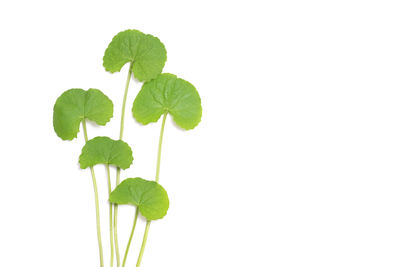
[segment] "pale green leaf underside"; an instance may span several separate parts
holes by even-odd
[[[133,104],[132,111],[134,118],[139,122],[145,125],[149,123],[158,121],[161,115],[167,112],[171,115],[176,124],[182,128],[187,130],[192,129],[200,122],[202,114],[201,99],[195,87],[185,80],[178,78],[174,75],[165,73],[159,75],[154,79],[145,83],[144,83]]]
[[[133,160],[132,151],[129,145],[123,141],[119,140],[113,140],[108,137],[95,137],[87,142],[83,148],[82,147],[82,152],[79,158],[80,167],[83,169],[98,164],[107,164],[114,165],[123,169],[127,169],[131,165]]]
[[[77,137],[77,133],[79,132],[80,124],[83,119],[87,119],[93,121],[99,125],[104,125],[113,117],[113,104],[111,100],[98,89],[90,89],[86,91],[82,89],[71,89],[64,92],[56,101],[53,111],[53,125],[56,133],[62,140],[71,140]]]
[[[134,77],[140,81],[145,81],[153,79],[160,73],[161,73],[167,59],[166,50],[164,46],[159,39],[151,35],[143,33],[137,30],[127,30],[117,34],[112,40],[105,52],[103,59],[103,65],[107,71],[112,73],[119,72],[124,65],[129,62],[133,62],[132,70],[133,70]]]
[[[121,182],[111,194],[109,200],[112,203],[121,204],[128,204],[132,205],[137,206],[141,214],[148,220],[154,220],[163,218],[166,214],[169,207],[169,201],[167,193],[162,186],[157,183],[153,181],[148,181],[141,178],[129,178]]]

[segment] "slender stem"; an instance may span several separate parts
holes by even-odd
[[[159,180],[160,170],[161,158],[162,144],[164,131],[166,119],[168,113],[166,111],[163,116],[163,118],[160,133],[157,158],[156,172],[156,176],[155,180],[158,184]],[[147,221],[140,252],[138,258],[136,267],[139,267],[141,262],[146,244],[151,221]]]
[[[117,221],[118,209],[118,205],[116,204],[114,204],[114,222],[113,226],[114,228],[114,237],[115,249],[117,264],[118,267],[120,267],[120,258],[119,247],[117,231]],[[118,184],[118,179],[117,182]]]
[[[110,250],[111,248],[110,255],[110,266],[113,267],[114,259],[114,248],[113,229],[113,204],[111,203],[109,203],[109,218],[110,244]],[[106,164],[107,173],[108,187],[108,193],[110,197],[111,191],[111,186],[110,169],[109,164]]]
[[[82,120],[83,131],[84,135],[85,143],[88,141],[88,137],[86,123],[85,119]]]
[[[95,198],[96,214],[96,218],[97,234],[99,250],[100,260],[100,267],[104,267],[103,250],[102,246],[101,233],[100,220],[99,203],[97,186],[96,179],[93,167],[90,167],[91,174],[93,183]],[[88,137],[87,133],[86,122],[84,118],[82,121],[84,135],[85,141],[86,142],[88,141]]]
[[[147,221],[145,230],[142,243],[140,252],[138,258],[137,262],[136,267],[138,267],[140,266],[144,251],[147,239],[150,226],[151,221]]]
[[[99,249],[100,261],[100,266],[103,267],[104,265],[103,250],[101,236],[100,216],[99,207],[99,203],[97,186],[96,179],[93,167],[90,167],[91,175],[92,173],[92,178],[94,189],[95,197],[96,211],[96,215],[97,233]]]
[[[158,151],[157,159],[156,174],[155,180],[158,184],[159,180],[160,170],[161,160],[161,156],[162,144],[164,131],[166,119],[168,113],[166,111],[163,116],[162,126],[161,127],[159,140]]]
[[[131,243],[134,233],[137,221],[139,210],[137,207],[136,210],[135,215],[131,232],[129,240],[126,248],[124,257],[122,267],[124,267],[126,263],[127,257]]]
[[[125,87],[124,95],[123,99],[121,115],[120,130],[119,140],[122,140],[123,136],[124,128],[125,110],[128,91],[130,82],[132,75],[132,70],[133,62],[131,62],[129,69]],[[118,205],[114,203],[114,236],[115,248],[117,263],[117,267],[120,267],[120,255],[119,248],[117,223],[118,219]],[[116,186],[118,186],[120,182],[120,177],[121,169],[117,167],[116,180]]]
[[[131,63],[129,69],[127,78],[126,83],[123,100],[122,107],[121,118],[120,129],[120,133],[119,138],[121,141],[123,137],[124,127],[125,110],[127,97],[128,91],[129,86],[132,74],[132,69],[133,63]]]

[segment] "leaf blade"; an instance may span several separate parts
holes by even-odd
[[[167,58],[165,47],[159,39],[149,34],[145,34],[137,30],[126,30],[115,35],[106,50],[103,59],[103,65],[106,70],[112,73],[119,72],[124,65],[129,62],[133,62],[132,70],[135,78],[141,81],[146,81],[152,79],[161,73]]]
[[[66,91],[58,97],[53,108],[53,127],[57,135],[64,140],[71,140],[77,137],[78,131],[79,133],[80,123],[84,118],[95,122],[100,125],[104,125],[113,117],[113,104],[111,100],[98,89],[89,89],[88,91],[78,88],[74,88]]]
[[[108,137],[100,136],[102,137],[96,137],[88,141],[84,146],[82,150],[81,154],[79,158],[80,168],[85,169],[92,166],[99,164],[105,164],[114,165],[123,169],[127,169],[131,165],[133,160],[132,151],[129,145],[125,142],[121,140],[114,140]]]
[[[166,214],[169,207],[169,201],[167,193],[163,187],[157,183],[153,181],[148,181],[138,177],[136,178],[130,178],[126,179],[119,184],[110,195],[109,202],[117,204],[128,204],[132,205],[137,206],[141,214],[148,220],[155,220],[163,218]]]
[[[180,127],[186,130],[189,130],[195,128],[201,120],[202,113],[201,100],[196,88],[188,82],[172,74],[165,73],[159,75],[154,79],[143,84],[142,88],[138,94],[133,104],[132,113],[135,119],[140,123],[145,125],[149,123],[158,121],[158,120],[163,113],[168,112],[172,117],[175,123]]]

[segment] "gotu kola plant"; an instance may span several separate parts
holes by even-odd
[[[113,115],[113,104],[111,100],[98,89],[90,89],[86,91],[82,89],[70,89],[63,93],[57,100],[54,106],[53,113],[53,125],[56,133],[62,140],[71,140],[77,137],[80,128],[80,124],[82,124],[83,131],[85,142],[88,142],[88,138],[86,120],[90,120],[100,125],[105,125],[110,120]],[[96,221],[100,260],[101,267],[103,264],[103,252],[101,234],[100,220],[99,201],[96,177],[92,165],[90,168],[95,196]]]
[[[155,79],[145,83],[136,98],[133,104],[132,111],[134,118],[140,123],[145,125],[149,123],[158,121],[162,115],[162,121],[159,139],[156,168],[155,182],[158,183],[160,178],[161,152],[164,132],[167,115],[170,114],[177,125],[186,130],[192,129],[197,126],[201,119],[202,114],[201,99],[195,87],[190,83],[171,74],[160,74]],[[137,262],[138,267],[141,262],[147,239],[151,220],[147,220],[146,226],[141,248]]]
[[[164,46],[157,37],[134,30],[127,30],[117,34],[112,40],[105,52],[103,59],[103,65],[107,71],[112,73],[120,71],[125,64],[129,63],[128,75],[123,96],[119,136],[119,140],[114,140],[105,136],[88,139],[86,121],[89,120],[103,126],[113,117],[113,105],[110,99],[97,89],[90,89],[86,91],[79,89],[71,89],[63,93],[57,100],[54,106],[53,121],[54,128],[58,136],[64,140],[71,140],[76,137],[82,123],[85,143],[78,161],[82,169],[90,168],[95,195],[96,222],[100,260],[100,266],[104,266],[104,261],[101,234],[99,202],[94,166],[98,164],[104,164],[106,168],[109,199],[110,249],[110,266],[114,265],[114,255],[116,255],[117,266],[120,266],[117,232],[117,205],[129,204],[136,207],[133,225],[125,252],[122,266],[125,266],[130,246],[139,214],[143,216],[147,221],[144,235],[136,266],[140,266],[145,246],[151,221],[163,218],[166,214],[169,206],[169,199],[165,190],[159,183],[162,141],[167,116],[169,113],[177,125],[186,130],[192,129],[200,122],[202,111],[200,98],[194,86],[172,74],[161,74],[166,60],[166,51]],[[125,108],[127,99],[129,84],[132,77],[144,83],[134,102],[132,109],[134,118],[141,124],[146,124],[157,121],[163,115],[158,147],[155,181],[150,181],[139,178],[129,178],[120,183],[121,169],[126,169],[130,167],[133,161],[132,150],[126,142],[122,141],[124,129]],[[116,188],[112,190],[110,166],[116,167]]]
[[[128,243],[126,248],[122,266],[125,266],[132,238],[135,230],[139,212],[149,221],[163,218],[166,214],[169,206],[169,200],[166,191],[157,183],[153,181],[147,181],[141,178],[128,178],[121,183],[110,195],[110,202],[120,204],[128,204],[136,206],[136,210],[132,228]],[[140,261],[137,265],[139,266]]]
[[[133,160],[132,151],[128,144],[120,140],[113,140],[108,137],[96,137],[86,142],[86,143],[79,158],[80,167],[84,169],[88,167],[92,167],[97,164],[105,164],[107,173],[108,192],[110,196],[112,190],[110,172],[110,164],[122,169],[127,169],[131,165]],[[110,248],[110,264],[112,267],[114,260],[114,248],[113,225],[113,207],[111,202],[109,206]]]
[[[127,30],[119,33],[113,38],[106,50],[103,59],[103,65],[106,71],[113,73],[120,71],[125,64],[129,64],[128,74],[125,87],[122,105],[119,138],[121,140],[123,139],[124,127],[125,109],[130,81],[133,75],[139,81],[144,82],[153,79],[160,73],[161,73],[167,59],[165,47],[158,38],[148,34],[145,34],[137,30]],[[113,223],[115,248],[117,264],[118,267],[120,266],[120,257],[118,237],[118,207],[115,203],[114,210],[114,219]],[[118,166],[116,176],[116,185],[120,184],[120,176],[121,170]]]

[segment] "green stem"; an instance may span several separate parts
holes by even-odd
[[[158,184],[159,181],[161,158],[162,144],[164,131],[166,119],[168,112],[164,112],[160,133],[158,149],[157,158],[156,172],[156,176],[155,180]],[[151,221],[147,221],[140,252],[137,261],[136,267],[139,267],[141,262],[146,244]]]
[[[110,266],[113,267],[114,259],[114,248],[113,229],[113,204],[111,203],[109,203],[109,213],[110,239],[110,250],[111,248],[110,255]],[[110,169],[109,164],[106,164],[107,173],[108,187],[108,193],[110,197],[111,191],[111,186]]]
[[[128,91],[129,86],[132,75],[132,70],[133,62],[131,62],[129,69],[125,87],[124,95],[123,99],[121,116],[120,129],[120,133],[119,140],[122,140],[123,136],[124,128],[125,110],[127,97]]]
[[[123,99],[121,115],[120,130],[119,140],[122,140],[123,136],[124,128],[125,110],[128,91],[129,86],[132,75],[132,72],[133,62],[131,62],[129,69],[125,87],[124,95]],[[114,236],[115,248],[117,263],[117,267],[120,267],[120,256],[118,238],[117,222],[118,220],[118,205],[114,203]],[[120,182],[120,177],[121,169],[117,167],[116,180],[116,186],[118,186]]]
[[[93,167],[91,166],[90,168],[93,184],[95,196],[96,216],[97,235],[98,241],[100,260],[100,267],[104,267],[103,250],[102,246],[101,233],[100,220],[99,203],[97,186],[96,179]],[[85,141],[86,142],[88,141],[88,137],[87,133],[86,122],[84,118],[82,121],[84,135]]]
[[[113,223],[114,230],[114,237],[115,249],[117,264],[118,267],[120,266],[120,257],[117,232],[117,221],[118,209],[118,205],[116,204],[114,204],[114,225]],[[118,183],[119,182],[117,178],[117,185]]]
[[[161,156],[162,144],[164,131],[165,125],[166,120],[167,116],[168,113],[166,111],[163,116],[162,126],[161,127],[159,140],[158,151],[157,160],[156,171],[156,175],[155,180],[158,184],[159,180],[160,170],[161,160]]]
[[[122,267],[124,267],[127,259],[127,257],[129,250],[131,244],[132,238],[134,234],[135,229],[137,221],[139,210],[137,207],[136,210],[133,224],[130,236],[126,249],[123,261]]]
[[[141,248],[138,258],[137,262],[136,267],[138,267],[140,266],[144,251],[147,239],[148,234],[151,221],[147,221],[145,230],[143,239]]]

